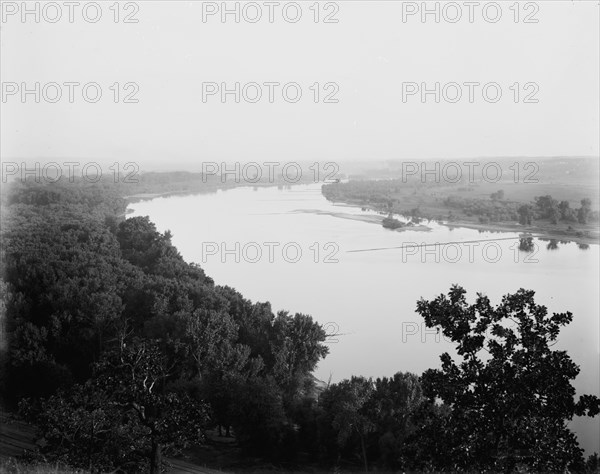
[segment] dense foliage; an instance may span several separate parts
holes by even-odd
[[[456,344],[457,354],[461,360],[457,362],[446,352],[441,357],[442,369],[429,369],[423,375],[423,390],[430,400],[440,399],[452,409],[443,422],[443,443],[456,468],[481,470],[512,471],[520,467],[542,472],[583,469],[583,457],[575,436],[566,426],[574,415],[595,416],[600,412],[600,400],[595,396],[583,395],[575,402],[575,390],[571,383],[580,371],[565,351],[551,349],[562,327],[572,320],[571,312],[549,315],[546,307],[535,304],[533,291],[520,290],[514,294],[505,296],[497,307],[493,307],[486,296],[479,294],[474,304],[467,304],[464,289],[456,286],[446,295],[442,295],[432,301],[419,300],[417,309],[428,327],[435,327]]]
[[[274,315],[268,303],[251,303],[231,288],[216,286],[197,265],[187,264],[172,245],[169,233],[161,234],[147,218],[119,219],[124,201],[110,184],[73,183],[45,185],[30,182],[17,185],[6,197],[2,226],[4,325],[8,335],[8,346],[3,352],[2,368],[3,396],[10,405],[27,398],[21,409],[41,426],[46,442],[45,454],[85,468],[138,470],[145,462],[153,472],[159,470],[162,451],[171,452],[201,437],[202,431],[215,424],[235,427],[240,442],[255,446],[258,438],[247,433],[252,429],[270,436],[274,425],[290,425],[291,407],[297,398],[313,392],[311,371],[327,352],[325,331],[310,316],[283,312]],[[248,397],[261,387],[281,409],[276,419],[255,415],[260,409],[275,417],[261,396]],[[261,444],[265,453],[274,454],[278,449]]]

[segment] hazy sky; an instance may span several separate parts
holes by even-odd
[[[56,11],[48,7],[36,24],[32,14],[23,19],[4,2],[0,34],[3,98],[1,117],[1,152],[3,159],[101,159],[170,164],[223,160],[321,160],[402,159],[439,157],[599,155],[599,1],[568,1],[521,2],[517,23],[510,2],[500,2],[502,16],[496,24],[485,20],[481,6],[474,6],[472,24],[466,2],[456,2],[463,18],[451,24],[458,10],[440,4],[440,23],[430,14],[423,23],[419,14],[403,17],[416,3],[396,1],[340,1],[333,5],[319,4],[319,22],[315,24],[313,2],[301,2],[302,17],[296,24],[283,19],[282,8],[288,1],[274,7],[273,23],[269,22],[269,6],[261,1],[243,11],[238,24],[230,14],[223,23],[219,14],[202,17],[219,3],[142,1],[127,7],[121,4],[119,22],[115,23],[110,1],[102,4],[102,18],[95,23],[85,21],[79,6],[70,24],[67,5],[58,1],[63,17],[52,24]],[[202,98],[203,83],[255,83],[261,84],[262,97],[256,104],[229,94],[223,104],[219,94]],[[464,96],[456,103],[451,103],[457,88],[447,87],[438,104],[431,93],[423,104],[419,93],[403,98],[403,82],[434,84],[459,83]],[[10,96],[12,82],[30,87],[55,82],[61,85],[62,98],[51,104],[40,92],[40,104],[31,93],[23,104],[20,91]],[[66,82],[99,83],[103,97],[96,103],[85,102],[79,85],[70,104]],[[274,103],[269,102],[267,82],[298,83],[303,96],[296,104],[284,100],[281,86],[274,88]],[[503,97],[496,104],[484,100],[481,86],[475,86],[472,104],[464,82],[498,83]],[[137,103],[123,103],[128,81],[138,84]],[[337,88],[336,103],[323,103],[324,96]],[[120,83],[119,103],[114,103],[113,83]],[[255,17],[258,5],[263,16],[256,24],[246,21]],[[314,82],[320,85],[319,103],[314,103]],[[53,100],[57,91],[48,85],[46,96]],[[122,22],[129,12],[139,23]],[[256,88],[246,88],[249,99],[255,98]],[[288,18],[293,19],[295,7],[286,6]],[[523,103],[531,92],[538,103]],[[513,83],[521,84],[517,104]],[[323,23],[327,13],[338,23]],[[492,20],[496,10],[489,6],[487,17]],[[528,14],[538,23],[523,23]],[[87,15],[91,20],[96,12],[88,8]]]

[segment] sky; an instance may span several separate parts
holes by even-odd
[[[141,167],[194,168],[206,161],[250,161],[319,160],[339,161],[478,157],[599,155],[600,7],[597,1],[554,1],[498,3],[500,9],[486,1],[470,7],[467,2],[427,2],[427,9],[439,9],[438,23],[433,13],[421,17],[422,2],[382,1],[294,2],[226,2],[230,11],[239,8],[239,23],[233,13],[221,18],[222,2],[145,1],[124,3],[99,2],[101,17],[94,23],[98,10],[84,2],[74,9],[71,23],[66,2],[26,2],[31,11],[40,10],[39,24],[33,13],[21,17],[21,2],[3,2],[0,34],[2,96],[0,153],[3,160],[79,160],[136,161]],[[423,87],[433,90],[439,82],[439,94],[420,95]],[[34,90],[37,81],[41,92],[20,95],[24,88]],[[237,82],[240,92],[221,95],[223,86],[233,91]],[[82,94],[83,84],[94,83]],[[103,95],[93,103],[98,89]]]

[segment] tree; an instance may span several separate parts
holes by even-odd
[[[588,222],[589,216],[591,212],[591,200],[587,198],[582,200],[581,201],[581,206],[578,211],[577,214],[577,218],[579,223],[581,224],[585,224]]]
[[[377,378],[374,383],[374,390],[367,404],[368,417],[376,425],[376,449],[379,453],[379,458],[383,468],[394,469],[406,468],[403,461],[406,441],[416,428],[414,417],[417,411],[425,400],[419,378],[416,374],[398,372],[392,377]]]
[[[253,456],[265,456],[281,460],[286,460],[291,456],[289,448],[289,439],[293,436],[291,427],[283,405],[282,392],[273,379],[269,377],[252,377],[245,380],[238,379],[233,388],[235,402],[231,414],[232,423],[236,438],[245,454]]]
[[[135,217],[127,219],[119,224],[116,234],[121,250],[123,258],[140,268],[146,273],[162,275],[167,278],[190,276],[194,269],[185,262],[177,250],[171,243],[171,234],[168,230],[163,234],[159,233],[148,217]],[[199,268],[195,268],[198,279],[204,279],[204,274]]]
[[[367,404],[373,392],[374,388],[372,380],[353,376],[352,378],[330,386],[321,394],[321,403],[326,415],[326,423],[332,427],[336,438],[338,448],[342,449],[346,446],[353,435],[357,435],[360,443],[361,455],[365,471],[368,472],[368,462],[365,441],[367,434],[373,431],[375,427],[367,412]]]
[[[583,458],[575,436],[565,425],[575,415],[596,416],[600,411],[600,401],[596,396],[584,395],[574,401],[575,390],[571,383],[580,371],[565,351],[551,350],[551,344],[556,341],[561,327],[572,321],[571,312],[549,315],[546,307],[535,304],[533,291],[521,289],[517,293],[506,295],[497,307],[493,307],[486,296],[478,294],[474,305],[467,304],[464,288],[453,286],[447,295],[441,295],[431,301],[419,300],[416,311],[424,318],[427,327],[435,327],[456,344],[457,355],[463,360],[457,364],[447,352],[441,355],[442,368],[426,370],[422,378],[425,393],[431,401],[439,398],[451,407],[451,414],[442,425],[447,445],[448,466],[459,469],[515,470],[520,464],[537,471],[562,471],[582,466]]]
[[[4,280],[10,284],[11,296],[6,305],[6,324],[9,345],[8,349],[10,362],[7,367],[7,376],[11,391],[6,398],[13,399],[31,396],[48,396],[60,385],[68,385],[70,379],[82,382],[91,375],[90,364],[97,361],[106,340],[113,337],[113,330],[123,310],[121,295],[129,267],[121,258],[117,239],[93,216],[74,205],[68,206],[37,207],[14,204],[19,209],[13,209],[2,233],[3,260],[2,271]],[[40,379],[50,382],[45,385]]]
[[[176,373],[181,362],[179,358],[169,358],[162,352],[158,341],[134,340],[134,343],[125,344],[102,360],[97,369],[97,383],[100,389],[108,390],[111,397],[122,409],[135,412],[140,425],[145,428],[150,445],[150,473],[157,473],[161,468],[163,447],[185,442],[193,434],[198,434],[206,420],[204,405],[196,403],[185,394],[181,395],[168,386]]]
[[[519,223],[522,225],[531,225],[532,221],[533,213],[532,206],[528,204],[524,204],[519,207],[517,211],[519,216]]]
[[[284,311],[280,311],[274,321],[272,331],[271,351],[273,363],[272,372],[275,379],[283,389],[288,403],[296,395],[310,377],[311,372],[315,369],[318,362],[328,354],[329,349],[324,343],[327,336],[325,330],[308,315],[297,313],[293,316]]]
[[[535,197],[535,203],[537,208],[540,213],[540,217],[549,219],[552,224],[557,224],[560,218],[561,214],[559,203],[549,195],[545,195],[547,196]]]
[[[110,402],[108,395],[105,391],[100,391],[89,381],[82,385],[76,385],[67,390],[61,390],[47,399],[41,401],[39,408],[30,399],[20,402],[20,413],[27,419],[37,424],[44,440],[40,453],[48,460],[59,462],[97,472],[108,472],[118,467],[125,472],[132,472],[136,468],[147,467],[148,463],[144,451],[144,429],[136,423],[135,417],[124,416],[121,409],[115,404]]]
[[[576,219],[575,215],[574,210],[570,208],[570,203],[564,200],[559,203],[560,219],[566,221],[575,221]]]
[[[535,244],[532,237],[520,237],[519,240],[519,250],[525,252],[532,253],[535,249]]]
[[[505,195],[504,190],[500,190],[496,192],[491,194],[490,196],[493,201],[499,200],[503,200]]]
[[[200,401],[192,399],[185,391],[179,390],[173,378],[180,360],[167,358],[156,341],[135,339],[104,355],[95,368],[94,376],[83,385],[76,385],[68,390],[60,391],[42,403],[36,418],[48,443],[45,454],[52,459],[64,461],[76,467],[100,469],[118,469],[130,472],[148,471],[153,474],[160,472],[164,449],[171,450],[195,440],[201,440],[203,429],[207,422],[207,406]]]

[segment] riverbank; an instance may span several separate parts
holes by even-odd
[[[555,240],[565,242],[572,242],[583,245],[600,245],[600,227],[591,224],[583,226],[579,225],[577,229],[569,230],[567,225],[562,224],[560,228],[541,221],[539,225],[524,226],[515,222],[481,223],[466,219],[458,218],[451,221],[446,221],[437,219],[431,215],[421,215],[420,220],[433,221],[450,228],[466,228],[486,232],[509,233],[527,233],[536,238],[548,240]],[[360,221],[381,224],[385,216],[357,215],[330,212],[329,214],[339,217],[348,216],[347,218]],[[342,202],[334,202],[335,205],[365,209],[379,213],[384,212],[384,210],[372,205],[365,205],[356,201],[349,200]],[[411,230],[418,231],[428,231],[432,229],[425,225],[398,228],[397,231]]]

